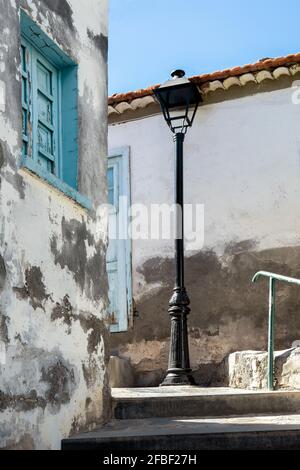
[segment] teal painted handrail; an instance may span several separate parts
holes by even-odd
[[[275,281],[281,281],[289,283],[294,284],[300,285],[300,280],[298,279],[285,276],[265,271],[259,271],[252,277],[252,282],[256,282],[260,277],[265,277],[269,278],[269,309],[268,332],[268,376],[267,381],[269,390],[274,390],[274,341],[275,319]]]

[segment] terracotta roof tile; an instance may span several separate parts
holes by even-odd
[[[290,76],[300,72],[300,53],[288,55],[284,57],[262,59],[252,64],[248,64],[210,73],[190,77],[190,80],[199,86],[204,95],[215,91],[219,89],[227,90],[233,86],[243,86],[250,82],[260,83],[266,80],[272,80],[277,79],[283,76]],[[115,115],[124,113],[129,110],[134,111],[141,108],[144,108],[154,103],[153,90],[161,85],[158,84],[147,88],[125,93],[120,93],[110,96],[108,100],[109,108],[109,115],[115,114]]]

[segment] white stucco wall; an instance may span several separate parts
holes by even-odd
[[[185,203],[204,204],[205,216],[204,249],[214,249],[221,255],[226,244],[251,239],[256,240],[258,249],[264,249],[299,244],[300,230],[299,198],[300,193],[300,105],[292,105],[292,90],[287,88],[200,107],[193,126],[187,133],[184,150],[184,161]],[[142,203],[149,207],[153,203],[173,203],[173,153],[172,136],[161,115],[109,126],[109,149],[130,146],[131,178],[131,196],[133,204]],[[133,244],[133,270],[155,253],[160,256],[173,256],[173,243],[165,240],[135,240]],[[138,287],[135,281],[135,294]]]
[[[200,286],[210,276],[203,273],[203,260],[193,264],[192,279],[187,287],[192,301],[195,294],[202,289],[206,289],[211,297],[211,305],[206,306],[206,292],[201,292],[205,305],[195,304],[189,322],[196,328],[201,339],[191,338],[193,367],[197,368],[201,362],[221,361],[232,347],[262,347],[264,343],[266,330],[252,331],[249,318],[241,314],[249,299],[238,297],[239,307],[241,318],[230,320],[225,330],[214,338],[207,336],[210,320],[198,327],[203,307],[213,313],[218,310],[217,328],[222,328],[222,290],[218,282],[226,284],[226,277],[231,278],[236,273],[235,285],[228,286],[225,295],[236,288],[239,281],[239,270],[234,271],[234,256],[243,253],[257,255],[258,263],[250,266],[248,257],[244,264],[249,266],[249,289],[252,270],[266,265],[267,260],[275,260],[281,248],[300,246],[300,106],[292,103],[292,89],[288,87],[233,99],[224,94],[225,101],[202,105],[199,109],[193,127],[187,132],[184,154],[185,202],[205,204],[204,247],[197,252],[203,257],[212,252],[224,273],[214,284]],[[172,136],[161,115],[156,115],[109,126],[109,148],[130,146],[131,170],[131,195],[133,203],[173,203],[173,153]],[[149,260],[154,260],[150,270],[154,270],[155,263],[159,272],[164,258],[173,257],[173,241],[159,241],[136,240],[133,244],[133,294],[136,301],[144,306],[145,300],[159,296],[159,288],[169,284],[164,271],[160,280],[147,273]],[[138,370],[146,370],[148,366],[142,366],[142,347],[137,344],[141,336],[133,332],[132,337],[114,341],[121,354],[130,358]],[[167,339],[160,338],[158,347],[154,333],[147,344],[152,352],[147,355],[157,369],[159,361],[165,366],[167,354],[158,350]],[[274,263],[274,269],[284,270],[293,269],[291,259],[299,258],[286,254],[287,265]],[[237,345],[237,341],[230,338],[230,329],[235,336],[246,337]],[[260,262],[258,253],[266,253],[270,249],[271,253]],[[263,303],[259,312],[261,325],[264,320]],[[237,310],[236,301],[234,305],[227,305],[226,309]],[[187,250],[186,256],[192,258],[196,253]],[[268,294],[264,285],[261,299]],[[153,321],[149,329],[155,328],[155,311]],[[137,317],[134,328],[138,328],[139,321]],[[250,334],[243,331],[242,323]],[[236,328],[239,321],[242,328]],[[294,335],[300,337],[300,330]]]

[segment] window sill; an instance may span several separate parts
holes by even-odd
[[[92,202],[86,197],[81,194],[76,190],[65,183],[61,180],[44,169],[35,162],[29,157],[22,156],[21,163],[21,168],[24,168],[28,170],[32,173],[44,180],[44,181],[64,194],[64,195],[73,200],[82,207],[91,211],[92,207]]]

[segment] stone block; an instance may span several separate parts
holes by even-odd
[[[133,369],[129,360],[121,358],[117,356],[111,356],[109,361],[108,370],[109,384],[111,388],[134,387],[134,374]]]
[[[230,354],[228,359],[229,377],[229,386],[233,388],[250,389],[263,389],[267,388],[267,352],[261,351],[241,351]],[[275,388],[285,388],[300,389],[300,347],[296,347],[289,349],[275,352],[274,357],[274,380]]]

